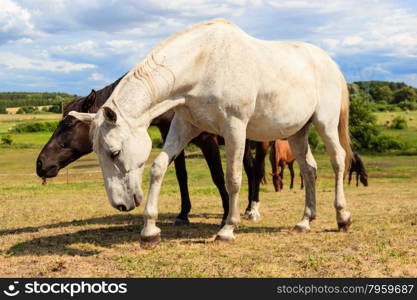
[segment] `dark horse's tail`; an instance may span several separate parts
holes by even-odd
[[[338,126],[339,140],[346,154],[345,161],[345,174],[350,168],[352,157],[351,142],[348,125],[349,121],[349,93],[347,87],[347,85],[344,81],[343,86],[341,107]]]

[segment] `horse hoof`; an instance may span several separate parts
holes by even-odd
[[[307,228],[303,226],[297,225],[293,228],[292,232],[297,233],[306,233],[310,232],[310,228]]]
[[[259,212],[255,211],[245,211],[244,218],[252,221],[258,221],[260,218],[261,217]]]
[[[190,222],[188,218],[186,219],[184,219],[176,218],[173,224],[173,226],[185,226],[190,224]]]
[[[257,221],[260,220],[260,214],[257,212],[253,213],[252,212],[249,216],[249,220],[253,221]]]
[[[216,235],[215,242],[218,243],[222,243],[233,244],[235,242],[235,238],[234,237],[230,237],[226,236]]]
[[[161,237],[159,233],[158,235],[143,237],[141,237],[141,248],[148,250],[154,249],[160,242],[161,241]]]
[[[347,232],[349,228],[352,223],[352,218],[350,217],[347,221],[342,223],[338,223],[338,231],[341,232]]]

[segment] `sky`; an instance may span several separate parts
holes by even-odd
[[[339,65],[348,81],[371,80],[401,81],[417,87],[417,1],[409,0],[272,0],[268,1],[258,0],[173,0],[167,1],[155,0],[0,0],[0,91],[63,92],[85,96],[93,89],[100,89],[114,81],[141,61],[158,42],[189,25],[215,18],[227,18],[254,37],[270,40],[296,40],[312,43],[327,51]]]

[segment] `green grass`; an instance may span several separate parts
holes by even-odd
[[[180,208],[180,195],[173,165],[168,168],[159,201],[159,216],[158,225],[162,231],[162,243],[152,251],[140,248],[139,237],[143,223],[141,214],[144,204],[131,213],[120,213],[109,206],[95,154],[90,154],[73,163],[45,185],[35,176],[35,159],[51,133],[15,136],[16,140],[23,144],[32,144],[31,148],[1,148],[0,163],[0,251],[1,277],[216,277],[417,277],[417,245],[415,239],[417,232],[417,156],[362,155],[369,174],[369,188],[344,185],[348,206],[352,212],[354,223],[348,233],[338,233],[333,205],[334,191],[333,185],[334,179],[328,156],[322,153],[314,153],[318,163],[317,200],[317,218],[312,224],[312,231],[307,234],[294,234],[291,229],[301,217],[304,206],[304,192],[299,189],[299,172],[296,166],[295,190],[288,190],[288,169],[285,174],[283,192],[275,193],[269,177],[268,184],[261,187],[261,220],[256,223],[243,219],[236,233],[236,243],[232,245],[217,244],[213,242],[222,214],[220,197],[211,180],[206,163],[200,155],[187,159],[188,177],[192,209],[190,216],[191,226],[178,228],[171,225]],[[247,178],[243,176],[239,210],[243,213],[247,203]],[[143,186],[146,193],[149,183],[149,167],[159,150],[154,148],[146,167]],[[151,128],[150,132],[154,140],[159,138],[158,130]],[[266,173],[272,172],[268,161]],[[188,150],[199,152],[194,147]]]
[[[291,234],[291,228],[300,219],[303,209],[303,192],[299,190],[298,169],[294,190],[289,191],[287,182],[282,193],[274,193],[271,183],[261,187],[261,221],[254,223],[244,219],[236,232],[237,242],[233,245],[220,245],[213,243],[222,212],[219,196],[211,180],[205,161],[200,156],[187,160],[189,185],[193,208],[190,215],[191,226],[177,228],[170,225],[180,207],[180,197],[174,170],[170,167],[165,178],[159,204],[159,225],[162,230],[162,243],[152,251],[140,249],[139,235],[142,225],[141,213],[143,205],[132,213],[119,213],[108,205],[101,175],[98,168],[78,168],[97,163],[95,155],[91,154],[74,163],[56,178],[49,180],[47,185],[41,185],[41,181],[34,173],[34,160],[39,149],[2,149],[0,160],[0,171],[2,182],[0,189],[0,219],[0,250],[1,276],[39,276],[46,277],[63,276],[78,277],[87,276],[100,277],[104,276],[187,277],[281,277],[393,276],[416,276],[417,246],[414,241],[417,218],[415,203],[417,180],[416,156],[387,157],[383,156],[363,156],[370,178],[369,188],[346,186],[347,201],[354,217],[354,223],[349,233],[337,233],[333,203],[333,177],[327,155],[315,154],[319,166],[317,187],[318,203],[318,218],[312,225],[312,232],[308,234]],[[247,185],[244,177],[240,203],[241,213],[246,205]],[[143,187],[148,187],[148,164]],[[157,150],[152,152],[151,159],[157,154]]]

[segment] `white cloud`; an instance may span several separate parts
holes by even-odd
[[[65,45],[61,45],[53,47],[52,50],[54,53],[63,54],[87,54],[93,56],[101,56],[101,53],[98,51],[97,46],[97,42],[90,40],[86,40],[88,41],[85,41],[73,44]]]
[[[95,57],[101,57],[114,55],[127,54],[135,54],[143,50],[145,44],[130,40],[113,40],[100,42],[98,41],[88,40],[74,44],[62,45],[52,47],[52,53],[56,54],[65,55],[72,55],[76,56],[85,55]]]
[[[81,64],[73,63],[68,61],[60,60],[48,60],[44,58],[32,58],[18,55],[10,52],[0,54],[2,58],[0,64],[4,66],[9,69],[33,70],[40,71],[48,71],[53,72],[66,73],[76,71],[95,68],[95,66],[91,64]]]
[[[381,74],[390,74],[392,73],[381,65],[383,64],[373,64],[373,65],[366,67],[361,70],[363,73],[372,74],[378,73]]]
[[[23,8],[10,0],[0,0],[0,44],[12,40],[16,40],[24,38],[29,38],[37,36],[42,36],[43,34],[37,30],[31,20],[31,15],[27,9]]]
[[[362,80],[373,78],[403,78],[409,82],[416,82],[414,71],[417,67],[415,60],[417,56],[417,5],[409,1],[403,3],[395,0],[324,0],[318,1],[296,0],[180,0],[171,1],[157,0],[114,0],[110,1],[60,0],[0,0],[0,64],[7,67],[0,67],[0,77],[12,74],[17,80],[28,84],[32,79],[23,80],[19,75],[28,76],[32,70],[55,72],[41,74],[65,89],[70,88],[89,91],[92,83],[99,85],[117,78],[140,61],[152,47],[167,36],[192,24],[213,18],[221,17],[230,19],[251,35],[266,39],[295,39],[314,43],[328,51],[348,74],[357,72]],[[86,72],[74,72],[90,69]],[[40,86],[43,81],[36,81]],[[41,72],[31,72],[37,75]]]
[[[109,47],[106,49],[112,53],[117,54],[134,53],[140,51],[144,48],[144,44],[142,43],[130,40],[111,40],[105,43]]]
[[[417,57],[417,14],[404,8],[399,8],[397,4],[385,1],[344,1],[350,6],[345,5],[345,10],[340,10],[336,17],[328,16],[328,20],[325,25],[314,28],[315,33],[314,38],[327,49],[337,54],[352,54],[372,51],[385,52],[386,55],[391,55],[405,57]]]
[[[89,79],[91,80],[98,81],[102,81],[104,80],[104,76],[102,74],[95,72],[94,72],[90,75]]]

